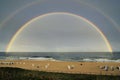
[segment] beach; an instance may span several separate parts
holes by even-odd
[[[13,67],[25,69],[32,70],[42,71],[49,72],[65,73],[78,74],[87,74],[102,75],[120,75],[120,63],[118,62],[77,62],[63,61],[59,61],[55,60],[57,61],[45,60],[0,60],[0,67]]]

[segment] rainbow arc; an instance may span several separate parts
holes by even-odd
[[[88,23],[98,32],[99,32],[99,33],[103,39],[110,53],[111,51],[112,53],[112,48],[109,42],[103,32],[94,24],[85,18],[81,16],[71,13],[65,12],[54,12],[50,13],[47,13],[34,18],[29,21],[22,26],[13,36],[8,45],[6,49],[6,52],[9,52],[13,44],[17,37],[28,25],[37,20],[50,15],[59,14],[65,14],[70,15],[83,20],[84,21]]]

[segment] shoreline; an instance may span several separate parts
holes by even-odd
[[[120,63],[116,62],[76,62],[64,61],[56,60],[58,61],[46,60],[0,60],[0,67],[13,67],[25,69],[32,70],[40,71],[51,72],[63,73],[78,74],[87,74],[102,75],[120,75]]]

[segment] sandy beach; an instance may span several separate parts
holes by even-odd
[[[0,60],[0,67],[14,67],[26,69],[31,70],[36,70],[40,71],[53,72],[65,73],[80,74],[88,74],[103,75],[120,75],[120,63],[116,62],[72,62],[58,61],[42,60]]]

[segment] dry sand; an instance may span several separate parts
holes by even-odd
[[[42,60],[44,61],[36,60],[0,60],[0,67],[16,67],[25,69],[34,70],[42,71],[51,72],[67,73],[84,74],[91,74],[100,75],[98,74],[103,75],[120,75],[120,70],[116,68],[118,68],[118,65],[120,68],[120,63],[114,62],[73,62],[57,61],[52,61]],[[104,70],[104,66],[108,66],[108,70]],[[100,68],[102,67],[103,69]]]

